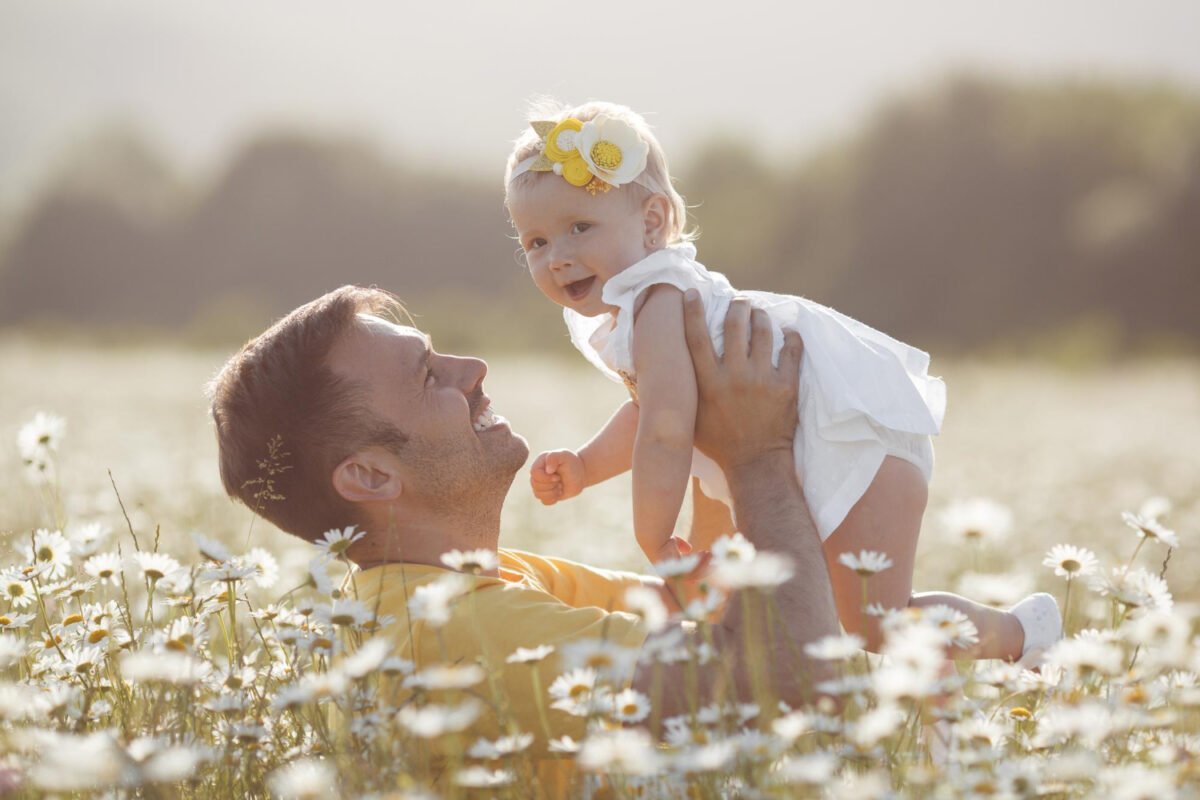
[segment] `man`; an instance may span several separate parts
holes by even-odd
[[[652,632],[645,618],[630,612],[625,591],[638,586],[656,590],[670,607],[676,600],[660,579],[604,570],[499,548],[500,510],[511,482],[528,457],[527,443],[493,412],[483,386],[488,366],[480,359],[439,354],[421,331],[388,320],[402,311],[390,294],[377,290],[345,286],[297,309],[235,355],[214,382],[213,404],[223,481],[228,492],[286,531],[313,542],[329,529],[355,525],[365,533],[345,554],[361,568],[355,580],[360,600],[397,620],[385,631],[401,655],[422,665],[482,663],[490,677],[484,692],[494,703],[478,726],[484,736],[518,730],[536,734],[541,753],[553,736],[583,737],[583,719],[547,707],[546,689],[565,666],[561,656],[593,641],[617,663],[628,653],[656,651],[691,635],[677,624]],[[719,698],[751,701],[767,679],[776,697],[795,705],[809,700],[813,681],[825,677],[822,666],[799,656],[805,643],[838,631],[830,585],[818,538],[794,475],[791,453],[801,342],[791,333],[775,368],[766,317],[738,300],[726,316],[726,355],[718,360],[707,335],[698,298],[686,297],[685,316],[700,398],[695,442],[726,470],[743,534],[760,549],[788,555],[796,575],[774,591],[774,613],[734,596],[709,631],[720,662],[701,670],[645,658],[622,680],[656,700],[657,720]],[[443,553],[483,549],[497,559],[482,558],[452,587]],[[544,658],[523,652],[541,645],[556,648]]]

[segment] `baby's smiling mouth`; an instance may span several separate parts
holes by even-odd
[[[578,301],[588,294],[595,281],[597,276],[593,275],[568,284],[563,287],[570,298],[574,301]]]

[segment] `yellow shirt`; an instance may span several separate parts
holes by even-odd
[[[547,757],[547,739],[537,703],[546,711],[551,739],[566,735],[580,741],[584,734],[584,719],[550,708],[549,686],[563,670],[557,647],[582,639],[601,639],[627,648],[640,649],[648,634],[641,617],[625,611],[624,594],[631,587],[645,584],[646,579],[636,574],[595,568],[562,559],[545,557],[519,551],[499,549],[499,578],[465,575],[469,589],[452,603],[449,621],[440,627],[408,617],[408,600],[416,589],[449,574],[447,569],[421,564],[390,564],[365,570],[355,578],[359,600],[382,616],[393,615],[396,619],[382,632],[396,643],[396,655],[413,660],[420,669],[431,665],[479,663],[497,678],[494,685],[487,681],[476,689],[486,698],[498,699],[502,707],[495,711],[489,705],[470,733],[492,739],[507,732],[504,721],[535,737],[532,752]],[[557,796],[570,778],[571,764],[547,759],[538,768],[548,795]],[[518,647],[533,648],[551,644],[557,650],[541,662],[508,664],[507,659]],[[541,695],[535,697],[535,670]]]

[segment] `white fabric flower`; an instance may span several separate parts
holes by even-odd
[[[639,176],[645,168],[649,149],[649,144],[642,140],[634,128],[622,120],[601,115],[585,123],[575,138],[575,146],[593,175],[614,186],[620,186],[631,182]]]

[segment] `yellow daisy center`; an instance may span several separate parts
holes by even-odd
[[[592,147],[590,154],[593,162],[599,168],[607,170],[614,170],[621,164],[623,156],[621,149],[615,144],[601,139]]]

